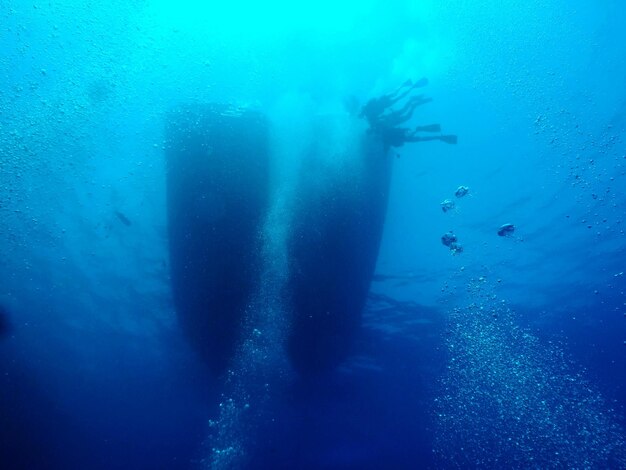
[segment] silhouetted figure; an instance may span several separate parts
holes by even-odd
[[[410,98],[407,102],[399,111],[391,111],[385,114],[381,115],[374,125],[385,127],[393,127],[404,123],[410,120],[416,108],[421,105],[431,102],[432,98],[427,98],[421,95]]]
[[[379,133],[384,143],[389,147],[400,147],[407,143],[430,141],[438,140],[450,144],[457,144],[457,135],[420,136],[416,133],[423,131],[432,132],[436,132],[440,131],[440,126],[436,124],[432,125],[424,126],[419,126],[415,129],[391,127],[384,127],[379,129],[377,133]]]
[[[414,132],[441,132],[441,126],[438,124],[430,124],[432,125],[417,126],[414,130]]]
[[[415,83],[408,80],[392,93],[371,99],[362,107],[360,116],[366,118],[369,124],[368,134],[375,134],[379,136],[387,147],[400,147],[407,143],[430,141],[438,140],[450,144],[457,144],[457,135],[421,136],[417,134],[420,132],[441,132],[440,124],[432,124],[411,129],[397,126],[403,124],[411,119],[416,108],[421,105],[428,103],[433,100],[423,95],[412,96],[398,111],[390,108],[395,104],[409,95],[413,89],[424,86],[429,82],[425,77]]]
[[[457,144],[458,139],[456,135],[449,135],[431,136],[427,136],[423,137],[413,135],[407,138],[405,142],[415,142],[436,141],[440,141],[449,144]]]
[[[371,99],[362,107],[360,117],[365,117],[371,125],[380,118],[385,111],[399,101],[406,97],[413,89],[425,86],[429,83],[426,78],[423,78],[414,83],[410,80],[406,81],[392,93]]]

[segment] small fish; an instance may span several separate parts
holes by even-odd
[[[125,215],[117,211],[115,211],[115,214],[122,223],[127,226],[131,226],[132,223],[131,222]]]

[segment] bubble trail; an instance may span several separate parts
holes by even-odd
[[[284,194],[278,196],[263,230],[264,268],[258,293],[246,310],[242,342],[226,376],[217,419],[209,421],[209,435],[204,444],[204,457],[200,462],[200,468],[217,470],[246,468],[249,464],[249,450],[253,446],[258,425],[267,418],[267,405],[272,397],[281,390],[287,379],[289,368],[283,351],[287,317],[282,300],[288,274],[286,252],[284,247],[287,230],[288,215]]]
[[[440,391],[435,401],[436,430],[433,451],[444,467],[481,468],[626,468],[626,447],[623,430],[617,423],[615,412],[585,377],[585,372],[566,358],[560,344],[542,342],[529,331],[518,326],[514,312],[494,294],[487,280],[482,277],[470,283],[468,305],[452,309],[447,344],[449,363],[440,384]]]

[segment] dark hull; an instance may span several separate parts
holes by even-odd
[[[294,213],[294,221],[288,245],[290,265],[289,293],[293,314],[288,340],[288,353],[296,369],[307,374],[315,374],[334,368],[349,352],[353,337],[360,324],[361,317],[375,268],[385,220],[391,175],[391,162],[379,140],[363,137],[358,161],[341,171],[316,168],[316,163],[305,164],[299,188],[301,192]]]
[[[184,109],[171,114],[168,127],[167,172],[169,232],[172,284],[176,310],[184,331],[211,369],[219,374],[227,367],[241,338],[245,311],[263,281],[261,273],[261,229],[270,203],[268,125],[261,113],[247,112],[237,115],[225,115],[226,107],[205,106]],[[334,368],[348,354],[353,336],[358,328],[375,266],[383,229],[389,189],[391,162],[379,140],[367,136],[354,139],[359,148],[340,172],[337,167],[320,165],[320,149],[314,147],[304,163],[293,203],[292,222],[287,240],[289,275],[283,304],[287,313],[286,349],[293,366],[302,374],[313,374]]]
[[[269,177],[268,127],[265,118],[259,113],[248,111],[237,114],[225,106],[210,105],[184,108],[171,114],[168,121],[167,136],[167,200],[169,224],[169,241],[172,284],[175,305],[181,325],[195,348],[214,372],[220,373],[224,371],[233,355],[237,344],[246,307],[260,280],[260,232],[268,205]]]

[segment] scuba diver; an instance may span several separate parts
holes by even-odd
[[[455,145],[458,141],[458,137],[455,135],[451,135],[429,136],[423,137],[412,135],[407,138],[404,142],[418,142],[433,141],[437,140],[445,143]]]
[[[410,120],[416,108],[421,105],[431,102],[433,98],[425,98],[422,94],[409,99],[402,109],[395,111],[391,110],[391,111],[382,115],[376,120],[375,125],[386,127],[393,127],[404,123]]]
[[[406,143],[430,141],[438,140],[450,144],[457,144],[457,135],[419,136],[417,132],[440,132],[440,125],[436,124],[431,125],[423,126],[418,126],[414,129],[391,127],[381,127],[377,132],[381,137],[386,146],[391,147],[401,147]]]
[[[360,117],[366,118],[369,124],[367,134],[378,134],[387,147],[401,147],[406,143],[430,141],[438,140],[450,144],[457,144],[457,135],[421,136],[417,134],[420,132],[441,132],[441,127],[437,124],[419,126],[413,129],[397,127],[411,119],[416,108],[421,105],[428,103],[433,99],[420,95],[410,97],[400,110],[392,110],[393,105],[409,95],[413,89],[425,86],[429,82],[425,77],[414,83],[410,80],[406,81],[392,93],[371,99],[362,107]]]
[[[410,79],[406,81],[392,93],[375,98],[370,99],[361,109],[360,117],[365,117],[371,125],[380,118],[380,117],[386,110],[405,97],[414,89],[426,86],[428,82],[427,78],[423,78],[414,83]]]

